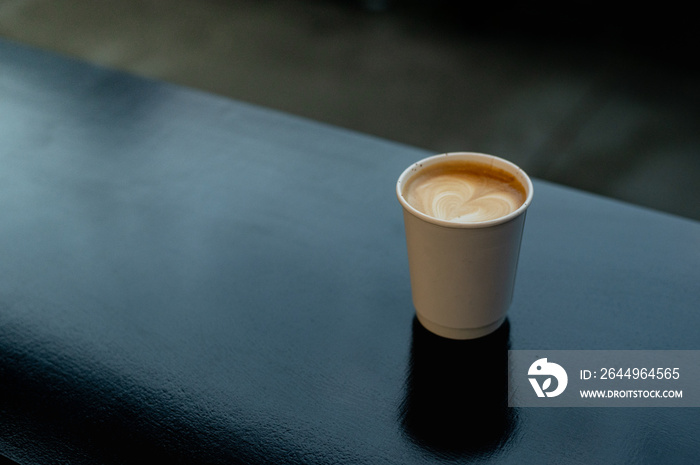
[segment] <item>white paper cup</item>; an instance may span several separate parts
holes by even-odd
[[[424,327],[435,334],[452,339],[471,339],[481,337],[495,331],[504,321],[512,299],[526,211],[531,202],[533,194],[532,182],[524,171],[509,161],[489,155],[469,152],[460,152],[437,155],[421,160],[407,168],[399,177],[396,187],[397,197],[403,208],[412,295],[417,318]],[[526,199],[518,209],[500,218],[474,223],[456,223],[428,216],[410,205],[404,198],[403,187],[414,176],[429,166],[446,161],[461,160],[476,162],[503,170],[515,176],[525,189]]]

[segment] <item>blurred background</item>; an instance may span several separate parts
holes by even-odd
[[[426,149],[436,153],[461,150],[486,152],[512,159],[532,176],[700,221],[700,99],[697,28],[688,9],[667,4],[616,8],[614,3],[567,2],[566,6],[481,4],[443,0],[166,0],[0,0],[0,36],[95,63],[225,96]]]

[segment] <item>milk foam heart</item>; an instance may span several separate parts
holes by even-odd
[[[458,223],[477,223],[503,217],[516,210],[524,203],[526,196],[525,189],[510,173],[482,164],[466,161],[454,161],[450,160],[426,168],[410,179],[404,187],[403,194],[406,201],[419,211],[429,216],[443,220]]]

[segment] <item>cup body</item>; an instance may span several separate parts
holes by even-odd
[[[526,212],[532,200],[533,190],[531,181],[525,172],[511,162],[489,155],[470,152],[456,152],[429,157],[412,165],[401,174],[397,183],[397,196],[403,208],[412,295],[417,318],[425,328],[438,335],[453,339],[472,339],[486,335],[496,330],[504,321],[512,299]],[[436,163],[446,162],[448,157],[452,160],[464,160],[488,165],[513,174],[525,189],[525,202],[516,210],[500,218],[476,223],[455,223],[431,217],[417,210],[406,201],[403,194],[403,185],[420,171]]]

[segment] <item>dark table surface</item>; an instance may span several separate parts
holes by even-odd
[[[535,198],[527,218],[514,301],[506,324],[489,338],[463,342],[441,340],[414,322],[401,211],[393,192],[396,178],[406,166],[429,152],[222,98],[89,65],[0,40],[0,454],[19,463],[135,463],[150,460],[165,463],[415,464],[422,463],[694,463],[700,453],[700,413],[696,408],[506,408],[504,355],[511,349],[699,349],[700,223],[535,180]]]

